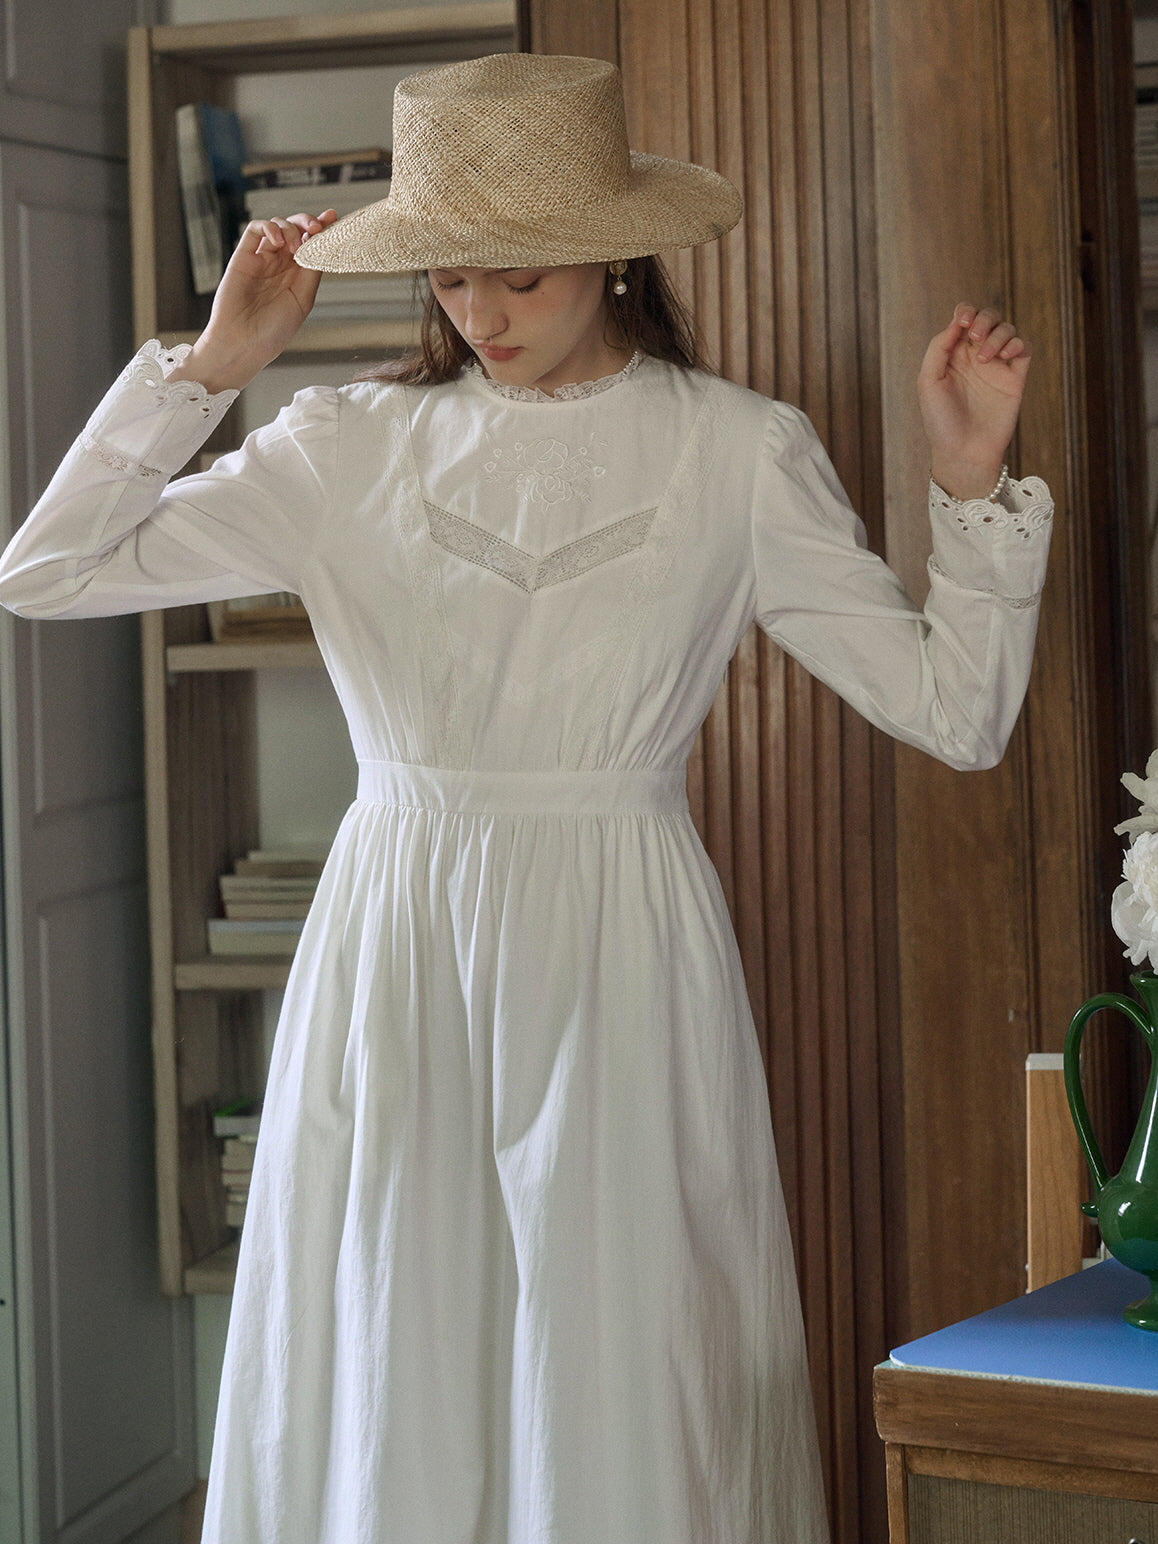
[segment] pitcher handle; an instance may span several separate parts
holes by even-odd
[[[1066,1037],[1063,1061],[1066,1092],[1073,1120],[1083,1152],[1097,1191],[1104,1187],[1109,1177],[1104,1159],[1092,1127],[1081,1083],[1080,1068],[1080,1047],[1083,1032],[1089,1019],[1098,1011],[1113,1010],[1121,1012],[1136,1026],[1149,1045],[1153,1030],[1143,1011],[1129,998],[1122,994],[1106,993],[1091,998],[1079,1008],[1071,1021]],[[1096,1203],[1084,1202],[1081,1209],[1087,1216],[1096,1216]]]

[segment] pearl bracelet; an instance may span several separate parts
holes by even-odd
[[[1010,484],[1011,480],[1009,474],[1008,466],[1003,464],[997,483],[991,492],[983,498],[963,500],[949,494],[930,476],[932,486],[939,489],[954,507],[974,502],[987,502],[996,503]]]
[[[993,490],[987,497],[986,502],[996,502],[1007,487],[1010,481],[1008,467],[1007,465],[1003,464],[998,480]]]

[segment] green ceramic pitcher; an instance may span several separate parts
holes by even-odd
[[[1158,1057],[1155,1053],[1158,1036],[1158,974],[1145,970],[1129,978],[1142,1006],[1120,993],[1099,994],[1081,1006],[1071,1021],[1064,1050],[1064,1077],[1071,1113],[1096,1189],[1095,1198],[1081,1207],[1086,1214],[1096,1218],[1107,1250],[1121,1263],[1149,1277],[1151,1294],[1125,1309],[1126,1321],[1142,1329],[1158,1332]],[[1120,1172],[1111,1179],[1091,1125],[1080,1079],[1080,1045],[1087,1021],[1101,1010],[1115,1010],[1125,1015],[1144,1037],[1151,1057],[1149,1078],[1137,1125]]]

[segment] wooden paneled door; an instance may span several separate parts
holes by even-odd
[[[878,735],[754,632],[740,648],[688,770],[693,809],[729,896],[760,1034],[805,1308],[836,1544],[878,1544],[886,1538],[883,1458],[870,1415],[871,1370],[893,1344],[1008,1299],[1024,1288],[1024,1065],[1027,1052],[1059,1049],[1069,1015],[1089,992],[1121,985],[1123,972],[1105,901],[1118,861],[1119,771],[1142,766],[1149,747],[1144,619],[1144,528],[1131,124],[1130,6],[1114,0],[585,0],[524,0],[522,47],[612,58],[623,70],[633,146],[715,166],[744,190],[746,219],[725,241],[673,262],[722,374],[803,407],[817,427],[871,536],[920,598],[926,587],[925,457],[912,388],[926,341],[964,297],[1008,309],[1038,350],[1014,468],[1047,477],[1058,499],[1055,551],[1028,705],[1004,765],[986,774],[957,774]]]

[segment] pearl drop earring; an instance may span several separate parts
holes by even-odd
[[[616,281],[612,287],[612,292],[619,297],[627,293],[628,286],[623,277],[627,266],[625,260],[617,260],[609,263],[609,271]]]

